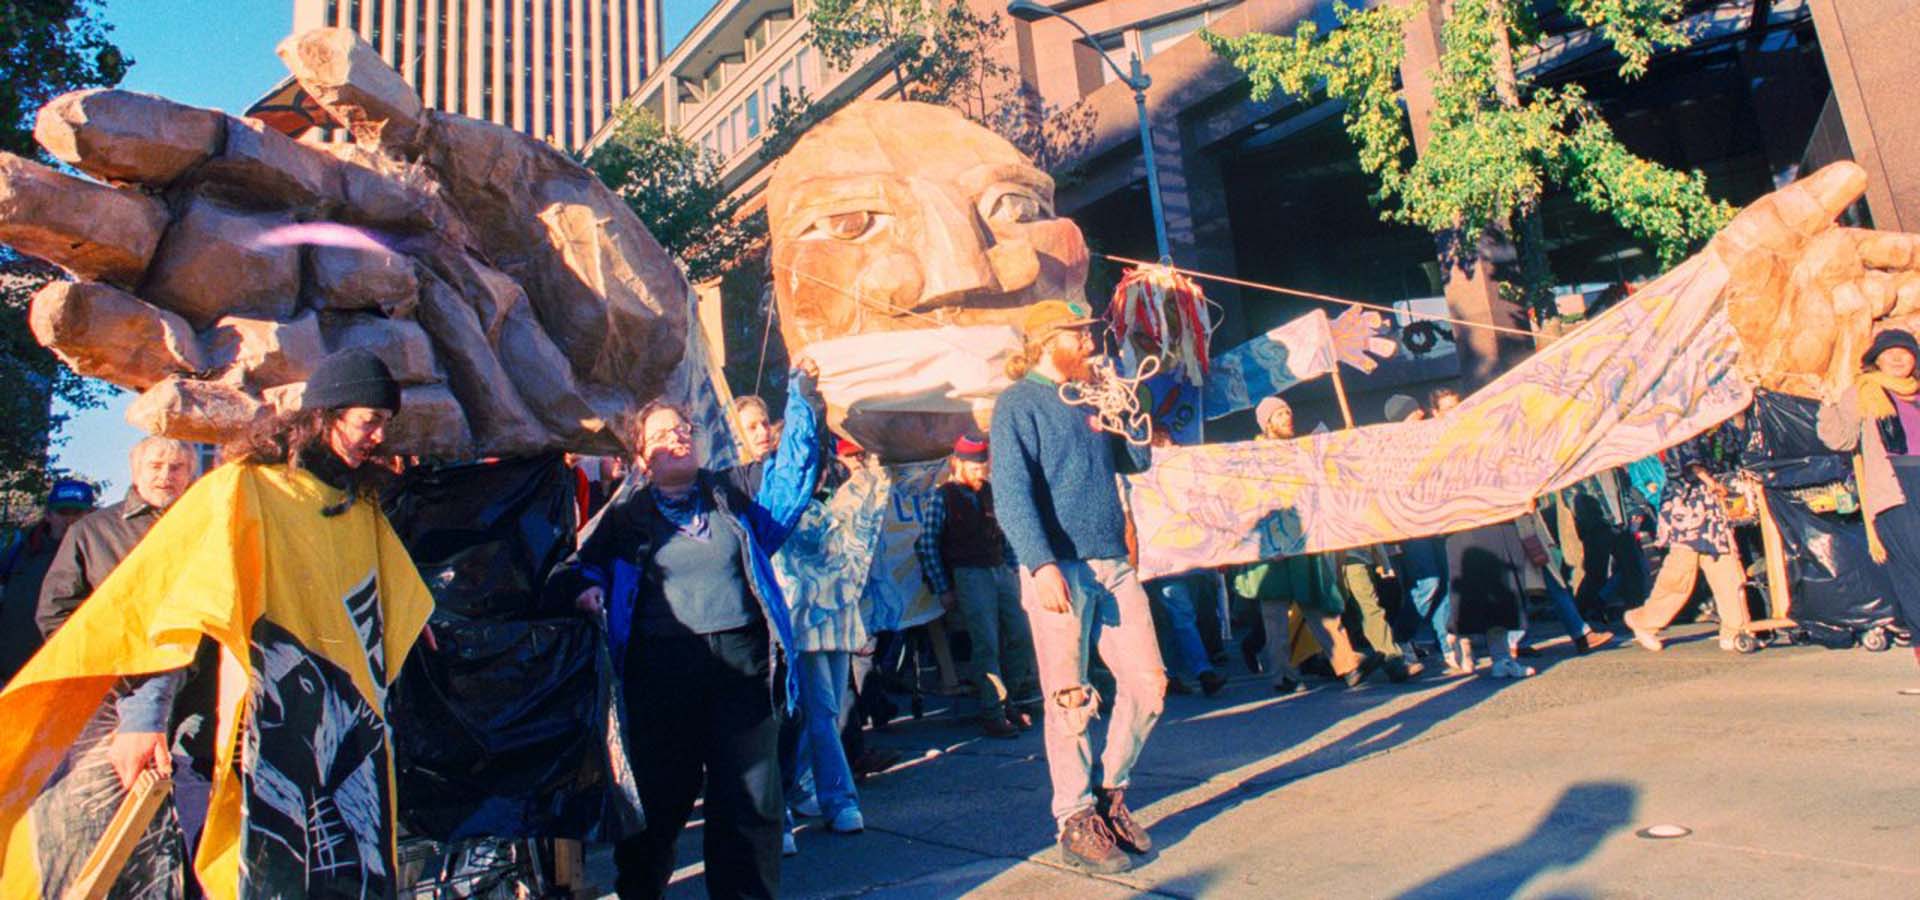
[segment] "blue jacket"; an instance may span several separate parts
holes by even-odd
[[[786,540],[810,500],[819,472],[819,416],[796,387],[790,384],[782,440],[772,459],[720,471],[700,470],[696,486],[713,502],[717,520],[737,530],[749,587],[774,636],[789,657],[784,703],[790,708],[798,690],[794,671],[797,658],[789,609],[776,580],[770,557]],[[653,496],[631,477],[581,533],[578,549],[551,574],[546,588],[556,601],[568,602],[589,586],[600,586],[606,594],[608,638],[616,671],[623,672],[642,580],[660,577],[646,562],[652,555],[652,532],[644,523],[655,513]]]

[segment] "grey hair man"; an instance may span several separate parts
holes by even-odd
[[[182,441],[150,436],[136,444],[129,455],[132,484],[122,502],[93,511],[69,529],[53,559],[41,589],[35,620],[43,636],[50,637],[148,532],[161,514],[185,492],[196,475],[197,456],[192,447]]]

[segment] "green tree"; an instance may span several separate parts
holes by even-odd
[[[926,0],[816,0],[807,13],[810,27],[809,42],[827,62],[839,69],[849,68],[856,58],[876,47],[886,58],[897,89],[904,94],[911,73],[922,54],[923,45],[937,15]]]
[[[1227,37],[1208,32],[1203,39],[1249,76],[1256,101],[1282,91],[1302,98],[1320,94],[1344,104],[1343,120],[1365,171],[1378,179],[1382,217],[1442,233],[1461,232],[1470,247],[1492,228],[1520,234],[1525,295],[1540,308],[1550,285],[1535,214],[1550,184],[1567,189],[1584,205],[1615,220],[1670,265],[1695,249],[1730,219],[1733,209],[1708,194],[1703,174],[1669,169],[1628,152],[1576,83],[1552,87],[1523,83],[1516,73],[1514,47],[1531,47],[1541,39],[1529,4],[1508,0],[1443,0],[1442,53],[1434,73],[1434,105],[1427,147],[1414,158],[1398,80],[1405,53],[1403,26],[1413,16],[1427,14],[1427,0],[1363,8],[1336,7],[1338,26],[1324,33],[1310,21],[1287,36],[1261,34]],[[1562,8],[1610,39],[1619,57],[1621,78],[1643,76],[1654,53],[1687,43],[1677,24],[1684,0],[1562,0]]]
[[[46,159],[31,137],[34,115],[41,106],[58,95],[77,89],[118,84],[132,62],[107,39],[112,27],[100,19],[100,0],[8,0],[0,5],[0,150],[27,157]]]
[[[803,134],[817,122],[831,115],[840,105],[821,102],[812,97],[803,85],[796,91],[782,85],[778,99],[768,108],[766,126],[757,155],[763,163],[770,164],[783,156]]]
[[[730,197],[721,179],[721,160],[712,151],[671,131],[649,112],[629,107],[623,110],[613,133],[585,160],[587,166],[629,205],[654,238],[680,258],[693,281],[704,281],[722,274],[764,237],[764,225],[739,216],[741,201]]]
[[[37,289],[61,275],[57,270],[0,246],[0,508],[15,516],[34,507],[48,485],[47,454],[66,418],[53,412],[55,398],[76,409],[98,408],[113,390],[110,386],[74,375],[33,339],[27,324],[29,300]],[[31,138],[34,115],[44,103],[67,91],[118,84],[131,62],[107,39],[112,27],[101,20],[98,0],[8,0],[0,5],[0,151],[51,162]]]
[[[1031,87],[1021,84],[999,53],[1007,41],[1006,25],[998,13],[980,16],[966,0],[820,0],[809,13],[810,42],[828,62],[844,69],[869,48],[880,47],[888,55],[896,91],[903,99],[948,106],[1001,135],[1045,169],[1060,177],[1091,139],[1094,114],[1084,105],[1066,109],[1045,102]],[[807,127],[833,113],[833,104],[817,103],[803,93],[790,96],[784,90],[760,155],[767,161],[776,160]]]

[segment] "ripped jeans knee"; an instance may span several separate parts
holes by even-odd
[[[1090,684],[1080,684],[1054,692],[1050,699],[1051,703],[1061,709],[1061,718],[1068,732],[1077,735],[1085,733],[1090,722],[1099,716],[1099,695],[1097,689]]]

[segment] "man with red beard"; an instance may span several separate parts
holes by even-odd
[[[1146,596],[1128,558],[1117,476],[1145,469],[1145,451],[1097,428],[1088,408],[1069,405],[1059,397],[1060,384],[1090,379],[1094,320],[1080,307],[1055,299],[1035,304],[1023,321],[1024,351],[1008,369],[1015,381],[998,399],[992,419],[992,483],[998,518],[1020,566],[1022,604],[1030,622],[1043,694],[1045,743],[1061,852],[1068,864],[1101,873],[1121,872],[1132,865],[1127,853],[1146,853],[1152,842],[1123,802],[1131,770],[1162,709],[1166,677]],[[1088,650],[1097,633],[1099,655],[1115,678],[1117,690],[1101,762],[1103,783],[1096,792],[1091,782],[1093,755],[1087,726],[1098,713],[1099,697],[1088,677]]]

